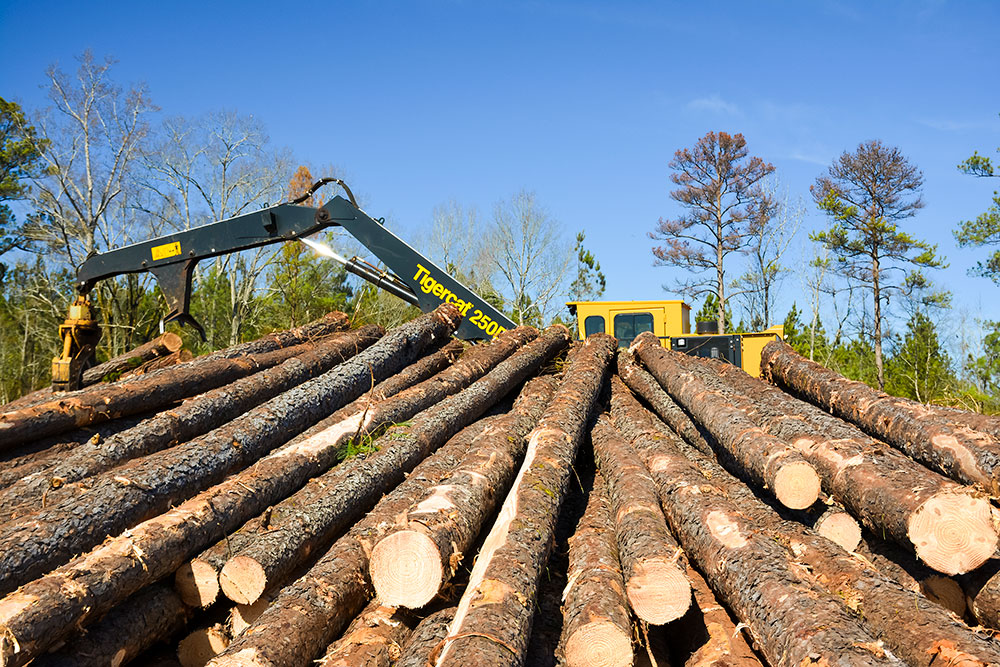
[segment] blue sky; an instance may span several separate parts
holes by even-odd
[[[75,70],[74,56],[87,49],[117,57],[116,78],[122,83],[144,80],[164,114],[190,116],[222,108],[255,115],[265,123],[275,144],[289,147],[302,162],[340,165],[355,188],[365,194],[370,214],[390,216],[403,238],[420,238],[435,205],[454,199],[488,214],[494,202],[522,188],[531,189],[570,235],[582,229],[608,276],[607,299],[672,298],[660,288],[677,270],[652,267],[650,232],[658,218],[680,212],[669,196],[668,163],[676,149],[690,145],[710,129],[745,133],[751,153],[773,162],[783,184],[809,211],[797,248],[806,251],[805,232],[824,225],[807,189],[838,154],[874,137],[899,147],[924,172],[926,208],[907,225],[912,234],[938,244],[951,267],[932,276],[956,293],[956,306],[974,317],[1000,319],[995,285],[965,273],[986,251],[957,249],[950,233],[957,223],[984,211],[997,184],[961,175],[954,167],[974,150],[993,155],[1000,144],[1000,2],[747,2],[695,3],[627,2],[345,2],[316,4],[169,2],[38,3],[3,0],[0,12],[0,94],[33,109],[44,103],[44,68],[53,63]],[[778,310],[803,297],[794,275],[785,282]]]

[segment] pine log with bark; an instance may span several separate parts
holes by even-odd
[[[657,626],[681,618],[690,606],[692,588],[684,575],[685,561],[682,550],[668,528],[660,504],[655,484],[643,464],[604,415],[598,417],[591,433],[595,456],[603,478],[607,481],[607,488],[629,604],[640,620]]]
[[[182,563],[279,500],[286,497],[335,462],[336,452],[310,447],[308,441],[295,446],[282,448],[237,474],[159,516],[149,519],[45,576],[0,599],[0,665],[23,665],[62,639],[74,627],[82,626],[146,585],[172,574]],[[319,415],[328,413],[370,388],[372,384],[408,365],[428,347],[450,336],[461,319],[457,309],[449,304],[392,330],[376,344],[317,380],[333,379],[313,385],[314,389],[326,388],[314,397],[300,391],[295,410]]]
[[[563,629],[557,654],[560,654],[568,667],[631,667],[634,655],[632,645],[632,625],[614,530],[614,524],[603,477],[598,473],[589,495],[586,509],[569,544],[568,584],[563,594]]]
[[[524,461],[477,558],[444,647],[436,664],[475,665],[519,664],[523,660],[528,643],[538,581],[548,559],[555,527],[579,444],[585,436],[588,421],[613,359],[618,342],[612,337],[600,334],[591,336],[571,353],[562,381],[551,402],[530,436]]]
[[[448,628],[456,611],[456,607],[449,607],[435,612],[424,619],[417,625],[406,642],[402,647],[401,654],[394,667],[426,667],[433,664],[448,632]]]
[[[887,536],[907,549],[913,549],[923,562],[941,573],[955,575],[976,569],[996,551],[997,541],[989,500],[979,491],[953,482],[921,465],[899,452],[868,436],[856,427],[726,364],[706,359],[702,364],[712,369],[729,387],[731,400],[743,402],[750,407],[753,419],[770,433],[795,446],[820,472],[827,492],[875,534]]]
[[[341,314],[335,318],[316,323],[196,359],[186,364],[169,367],[128,381],[97,385],[78,391],[55,396],[51,401],[0,415],[0,451],[35,439],[64,432],[74,428],[151,410],[229,383],[264,369],[259,359],[262,355],[306,342],[324,333],[332,333],[344,328],[347,319]],[[265,357],[273,366],[287,358],[279,354]]]
[[[55,504],[78,493],[72,488],[56,491],[62,487],[113,468],[124,462],[172,447],[215,429],[282,393],[324,373],[377,341],[384,333],[381,327],[370,325],[360,329],[261,355],[263,359],[271,355],[294,355],[279,364],[262,363],[267,369],[187,400],[176,408],[164,411],[132,428],[117,433],[99,442],[88,442],[61,459],[57,465],[23,478],[0,493],[0,515],[15,518],[36,510],[44,494],[47,504]]]
[[[731,402],[712,382],[713,378],[697,366],[682,363],[690,358],[678,352],[665,350],[654,335],[647,333],[636,338],[631,349],[666,391],[686,409],[712,436],[741,475],[770,490],[781,503],[793,509],[803,509],[810,506],[818,499],[821,486],[817,472],[795,448],[765,432],[747,416],[745,410]]]
[[[411,611],[383,605],[376,599],[368,605],[365,609],[349,626],[342,637],[331,645],[321,659],[315,662],[320,667],[392,667],[401,654],[401,647],[408,637],[419,620]]]
[[[616,426],[631,444],[653,476],[667,521],[689,557],[716,593],[750,630],[764,656],[774,667],[822,664],[830,666],[852,665],[904,664],[897,658],[884,650],[851,612],[810,578],[791,554],[758,528],[756,521],[745,514],[744,502],[733,500],[714,478],[704,474],[682,453],[683,441],[677,436],[671,438],[653,425],[649,415],[616,377],[612,379],[612,414]]]
[[[308,487],[275,508],[270,519],[276,529],[258,533],[228,561],[220,573],[219,581],[223,592],[234,602],[250,604],[273,582],[280,580],[315,550],[327,544],[341,531],[359,518],[360,513],[371,507],[386,490],[398,484],[409,471],[456,432],[479,417],[525,377],[537,371],[547,354],[553,354],[565,343],[564,330],[548,331],[539,343],[514,350],[537,335],[534,330],[518,327],[499,336],[492,343],[469,350],[457,363],[434,377],[379,404],[350,423],[349,428],[331,427],[335,437],[346,438],[368,429],[411,418],[410,424],[394,427],[371,444],[372,453],[347,465],[339,466],[317,480],[319,493]],[[446,394],[471,383],[467,391],[446,398]],[[472,384],[473,379],[485,373],[484,377]],[[427,409],[413,417],[418,408]]]
[[[916,559],[913,553],[889,541],[883,540],[866,531],[862,543],[857,549],[858,554],[886,576],[899,582],[904,588],[923,594],[926,598],[963,618],[967,607],[965,591],[956,579],[943,576]]]
[[[167,332],[123,354],[84,371],[82,375],[82,387],[106,380],[106,376],[114,376],[108,379],[112,380],[124,373],[154,359],[164,357],[179,352],[182,346],[181,337],[171,332]]]
[[[995,566],[983,573],[992,575],[976,577],[974,572],[970,577],[971,586],[967,584],[966,588],[968,596],[968,608],[976,620],[983,626],[1000,630],[1000,573]]]
[[[249,521],[238,530],[207,549],[177,570],[175,574],[175,586],[187,604],[206,608],[215,601],[220,591],[219,574],[227,561],[256,538],[258,533],[272,529],[275,525],[273,508],[268,508],[263,514]],[[356,420],[357,415],[366,413],[371,406],[428,379],[445,368],[461,354],[463,347],[459,341],[451,341],[438,351],[431,353],[394,375],[381,382],[369,392],[293,438],[287,446],[291,447],[340,425],[350,418]],[[305,499],[327,494],[321,478],[313,478],[295,495]],[[328,447],[340,447],[340,439],[331,443],[328,438]]]
[[[227,631],[220,623],[206,627],[198,628],[186,635],[179,643],[177,649],[177,656],[182,667],[203,667],[207,662],[227,648],[231,640]]]
[[[801,356],[780,339],[767,344],[762,352],[762,372],[765,377],[781,387],[837,416],[854,424],[873,436],[897,448],[929,468],[965,484],[981,484],[994,495],[1000,494],[1000,442],[992,434],[972,429],[958,419],[916,401],[890,395],[857,381],[850,380],[835,372]]]
[[[185,363],[194,360],[194,355],[189,349],[182,349],[169,355],[153,359],[133,369],[122,374],[120,379],[125,380],[143,375],[181,363]]]
[[[69,639],[66,644],[55,651],[43,655],[31,663],[34,667],[100,667],[126,664],[157,642],[168,640],[179,633],[193,614],[193,610],[185,605],[169,586],[157,583],[145,588],[130,597],[77,636]]]
[[[979,636],[943,609],[820,536],[797,523],[786,521],[756,497],[750,489],[731,476],[717,463],[675,438],[664,438],[657,450],[657,456],[671,448],[687,457],[702,477],[724,493],[761,535],[784,549],[786,558],[811,573],[815,581],[860,616],[865,627],[896,656],[912,664],[941,666],[955,664],[948,661],[959,657],[958,663],[971,667],[1000,664],[1000,647]],[[622,394],[617,403],[621,415],[630,405],[633,420],[649,416],[638,414],[639,405]]]
[[[449,477],[430,489],[400,517],[395,526],[373,549],[370,567],[370,576],[379,599],[387,604],[418,608],[427,604],[453,575],[511,483],[526,447],[525,438],[534,427],[552,396],[556,383],[553,377],[539,377],[528,382],[511,411],[478,436],[457,468]]]

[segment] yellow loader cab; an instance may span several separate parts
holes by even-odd
[[[714,322],[700,322],[695,333],[691,333],[690,318],[691,307],[682,300],[660,301],[580,301],[567,303],[571,314],[577,317],[579,338],[583,339],[594,333],[606,333],[616,336],[620,347],[628,347],[640,333],[650,331],[656,335],[664,347],[696,356],[722,359],[741,367],[750,375],[758,377],[760,373],[760,354],[765,345],[776,338],[783,338],[783,326],[778,325],[761,332],[742,332],[719,335]]]

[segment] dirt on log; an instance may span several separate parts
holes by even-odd
[[[665,350],[654,335],[647,332],[636,338],[631,349],[660,384],[710,433],[742,475],[770,490],[781,503],[793,509],[803,509],[812,505],[819,497],[821,485],[818,473],[794,447],[764,431],[748,417],[744,409],[734,404],[713,383],[714,378],[697,365],[682,363],[689,359],[681,353]]]
[[[585,436],[588,421],[613,360],[618,343],[613,337],[597,333],[571,352],[562,381],[550,404],[529,437],[525,459],[475,562],[470,578],[436,665],[513,665],[522,663],[527,647],[539,578],[547,562],[557,521],[578,446]]]
[[[87,386],[105,380],[106,376],[112,376],[111,380],[115,379],[122,374],[156,358],[163,357],[179,352],[182,346],[181,337],[174,333],[167,332],[152,340],[139,346],[124,354],[97,365],[83,372],[82,377],[82,386]]]
[[[530,344],[511,354],[521,344],[537,335],[519,328],[507,332],[490,344],[468,352],[456,364],[438,375],[379,404],[371,412],[382,425],[392,419],[410,419],[417,404],[430,408],[412,418],[409,424],[395,426],[369,445],[375,452],[333,469],[318,480],[319,495],[305,498],[313,490],[308,487],[277,507],[270,517],[276,529],[258,533],[231,558],[222,569],[219,580],[223,592],[233,601],[245,604],[252,603],[274,582],[280,580],[316,549],[327,544],[341,531],[355,521],[388,490],[400,483],[406,474],[456,432],[482,415],[527,376],[532,375],[566,343],[564,329],[548,331],[534,344]],[[465,384],[505,356],[509,358],[462,392],[444,399],[444,390],[459,390],[458,383],[438,382],[442,375],[463,376]],[[358,428],[356,422],[345,432],[338,425],[329,429],[349,437]],[[425,400],[428,392],[433,393],[433,400]],[[390,411],[396,418],[384,417]]]
[[[589,495],[587,506],[574,534],[569,541],[568,584],[563,594],[563,630],[558,651],[568,667],[631,667],[634,655],[632,645],[632,623],[625,592],[625,584],[619,562],[618,546],[614,534],[614,524],[603,478],[598,474]]]
[[[994,435],[971,428],[959,418],[909,399],[891,396],[860,382],[851,380],[796,353],[792,347],[777,339],[763,348],[761,364],[763,375],[777,385],[843,419],[855,424],[871,435],[895,447],[930,468],[964,484],[981,484],[994,495],[1000,494],[1000,444]]]
[[[313,451],[303,445],[281,449],[173,509],[140,524],[43,577],[29,583],[0,600],[0,665],[23,665],[63,639],[73,629],[102,614],[144,586],[172,574],[186,560],[302,486],[308,480],[332,464],[337,452]],[[310,382],[296,390],[295,412],[308,414],[315,421],[369,389],[379,379],[394,374],[417,358],[427,348],[447,339],[461,320],[458,310],[449,304],[392,330],[376,344],[318,379],[316,387],[327,386],[318,396],[308,396]],[[293,434],[285,432],[282,436],[287,440]]]
[[[756,639],[760,651],[774,667],[822,664],[828,667],[905,664],[882,647],[849,610],[812,580],[784,548],[759,530],[753,520],[745,515],[743,505],[729,498],[725,490],[702,473],[678,448],[684,444],[676,435],[672,440],[653,425],[648,414],[620,381],[612,377],[612,414],[616,426],[631,444],[655,479],[665,517],[687,554],[712,587]]]
[[[416,608],[425,606],[451,578],[474,542],[487,518],[493,515],[500,499],[510,486],[526,447],[525,438],[534,427],[551,398],[556,380],[550,376],[537,378],[529,381],[511,410],[478,436],[454,472],[439,484],[433,487],[400,517],[395,526],[374,548],[371,559],[370,576],[379,599],[388,604]]]
[[[126,461],[160,451],[204,434],[236,418],[266,401],[323,373],[374,343],[385,333],[380,326],[370,326],[262,355],[294,355],[278,365],[261,364],[270,368],[190,399],[174,409],[161,412],[130,429],[121,431],[101,441],[87,443],[76,448],[54,466],[23,478],[0,493],[0,515],[14,518],[36,510],[44,494],[46,505],[55,505],[64,497],[76,495],[73,489],[55,490],[110,469]]]
[[[928,469],[896,450],[870,437],[856,427],[808,403],[795,399],[774,386],[753,378],[730,365],[705,359],[702,364],[720,377],[729,388],[731,400],[743,402],[750,406],[752,418],[770,433],[798,448],[822,475],[825,490],[875,534],[888,537],[908,549],[914,549],[918,557],[929,566],[948,576],[975,570],[996,551],[997,541],[989,500],[981,491],[960,485]]]
[[[382,605],[376,599],[352,622],[342,637],[332,644],[322,658],[315,662],[320,667],[392,667],[401,653],[401,646],[409,636],[419,619],[410,611]]]
[[[54,394],[51,401],[0,414],[0,450],[8,449],[35,439],[64,432],[74,428],[151,410],[229,383],[263,369],[259,357],[267,353],[304,343],[324,333],[331,334],[346,327],[346,317],[340,314],[305,326],[193,360],[186,364],[172,366],[128,381],[98,385],[61,395]],[[267,357],[273,365],[285,360],[280,354]]]

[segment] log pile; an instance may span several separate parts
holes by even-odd
[[[0,409],[0,665],[164,664],[203,665],[600,665],[771,666],[904,665],[967,667],[1000,666],[1000,644],[987,627],[1000,628],[1000,563],[993,507],[996,419],[892,399],[801,359],[780,342],[765,348],[762,381],[720,362],[681,356],[644,333],[626,350],[604,334],[571,345],[565,327],[511,329],[490,343],[471,346],[450,339],[461,314],[444,306],[388,332],[372,327],[349,328],[342,314],[210,355],[186,360],[167,343],[150,362],[137,349],[77,393],[39,392]]]

